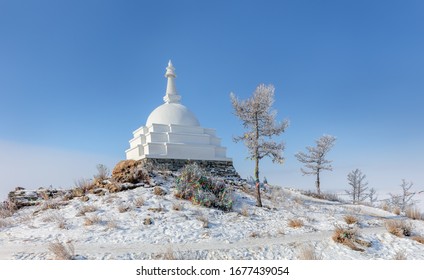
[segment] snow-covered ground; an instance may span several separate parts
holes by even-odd
[[[90,193],[87,203],[75,198],[57,209],[49,209],[43,210],[43,206],[26,207],[15,213],[11,217],[0,219],[0,259],[51,259],[55,257],[49,246],[57,242],[72,244],[78,257],[88,259],[161,259],[165,258],[188,259],[298,259],[305,258],[306,251],[313,252],[317,258],[329,260],[344,259],[391,259],[400,258],[424,260],[424,245],[407,237],[397,237],[389,233],[385,227],[385,222],[389,220],[405,220],[412,225],[412,234],[424,236],[424,220],[412,220],[376,208],[322,200],[303,195],[295,189],[275,187],[269,187],[263,195],[264,208],[256,207],[254,197],[238,188],[234,190],[235,203],[232,211],[226,212],[194,205],[187,201],[175,198],[173,194],[174,178],[155,178],[168,193],[163,196],[154,195],[152,188],[139,187],[133,190],[99,196]],[[364,251],[355,251],[344,245],[333,241],[332,236],[336,226],[356,228],[360,239],[371,243],[370,247],[358,245]],[[347,214],[358,218],[358,223],[351,227],[343,220]],[[290,221],[298,219],[304,224],[298,227],[290,227]],[[145,223],[150,220],[151,224]]]

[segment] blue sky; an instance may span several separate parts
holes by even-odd
[[[333,160],[334,171],[323,174],[321,189],[341,192],[347,188],[346,176],[353,169],[360,168],[368,177],[369,183],[383,194],[397,189],[403,178],[414,182],[416,190],[424,189],[423,159],[424,79],[424,1],[322,1],[316,0],[284,1],[33,1],[0,0],[0,170],[2,193],[16,186],[35,187],[42,185],[71,186],[74,179],[94,174],[96,162],[105,164],[111,167],[124,157],[132,131],[144,124],[150,112],[161,103],[166,87],[165,70],[168,60],[172,59],[178,76],[176,83],[184,105],[194,112],[204,127],[215,128],[236,167],[244,177],[253,173],[254,163],[244,159],[248,155],[243,146],[232,142],[232,137],[242,132],[241,124],[232,113],[229,95],[231,91],[241,98],[248,98],[259,83],[272,84],[276,87],[276,107],[279,119],[289,119],[290,126],[281,138],[286,144],[285,165],[272,165],[268,159],[262,162],[261,176],[266,176],[271,183],[307,189],[314,189],[314,178],[302,176],[294,154],[311,144],[324,133],[336,136],[338,141],[328,158]]]

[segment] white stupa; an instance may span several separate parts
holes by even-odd
[[[137,160],[146,158],[159,159],[172,159],[214,161],[233,161],[226,157],[226,148],[221,146],[221,140],[217,137],[214,129],[205,128],[201,127],[199,122],[195,115],[186,107],[180,103],[181,97],[177,92],[175,85],[175,69],[170,60],[165,75],[167,82],[166,95],[163,97],[164,103],[151,112],[147,120],[146,125],[139,128],[133,132],[133,138],[129,141],[130,147],[126,152],[126,158]]]

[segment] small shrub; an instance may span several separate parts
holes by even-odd
[[[352,249],[352,250],[359,251],[363,252],[364,250],[356,245],[355,243],[356,243],[363,246],[370,247],[372,243],[358,239],[357,233],[356,229],[349,228],[345,228],[338,226],[337,225],[333,233],[332,238],[335,242],[340,243]]]
[[[116,221],[115,220],[111,220],[107,222],[107,228],[110,229],[114,229],[118,228],[118,225]]]
[[[249,210],[247,205],[243,205],[242,209],[241,210],[241,215],[245,216],[246,217],[250,216],[249,215]]]
[[[388,231],[390,233],[398,237],[400,237],[411,236],[412,226],[410,223],[406,223],[405,221],[391,220],[385,223],[386,228]]]
[[[3,228],[10,226],[11,224],[10,222],[5,220],[2,218],[0,218],[0,229]]]
[[[202,227],[204,228],[208,228],[209,226],[209,221],[207,216],[201,215],[196,218],[201,222],[202,222]]]
[[[98,216],[97,215],[90,217],[86,217],[84,221],[84,225],[86,226],[90,226],[96,224],[98,224],[102,222],[101,218]]]
[[[222,181],[215,180],[209,177],[207,173],[196,164],[189,164],[182,169],[181,174],[176,181],[176,189],[175,196],[182,199],[190,200],[193,204],[197,204],[206,207],[211,207],[220,209],[224,211],[228,211],[232,209],[233,204],[232,189],[229,187]]]
[[[183,205],[180,203],[173,203],[172,208],[173,210],[177,211],[181,211],[183,209]]]
[[[298,254],[298,259],[301,260],[320,260],[323,258],[317,254],[312,246],[302,246]]]
[[[381,202],[380,208],[385,211],[389,211],[390,209],[390,207],[387,202],[383,202],[382,204]]]
[[[411,208],[406,209],[405,214],[408,218],[415,220],[419,220],[423,219],[423,215],[422,214],[419,210],[419,209],[415,207],[411,207]]]
[[[53,243],[50,243],[48,248],[54,255],[56,260],[73,260],[75,257],[75,252],[74,247],[71,242],[63,243],[57,241]]]
[[[327,200],[330,201],[343,202],[336,194],[330,193],[322,193],[318,194],[314,192],[310,191],[305,191],[301,193],[304,194],[304,195],[319,199]]]
[[[137,197],[134,202],[134,206],[137,208],[138,208],[142,207],[145,203],[145,199],[144,198],[140,196],[141,197]]]
[[[356,217],[352,215],[345,215],[344,217],[344,221],[349,225],[358,223],[358,221],[357,217]]]
[[[249,236],[252,238],[259,238],[260,236],[260,234],[256,232],[251,232],[251,234]]]
[[[110,172],[108,168],[104,165],[102,164],[98,164],[96,167],[98,172],[94,177],[98,180],[102,181],[105,180],[110,177]]]
[[[120,205],[118,206],[118,210],[121,214],[122,213],[129,211],[130,209],[129,205],[125,204]]]
[[[290,219],[288,222],[288,226],[294,228],[298,228],[303,226],[304,224],[302,220],[298,219]]]
[[[96,207],[92,205],[84,205],[84,206],[80,208],[79,213],[78,211],[77,216],[84,216],[86,213],[93,212],[97,211],[97,207]]]
[[[401,213],[401,209],[398,207],[394,207],[393,210],[393,214],[398,215],[402,214]]]
[[[7,201],[7,202],[0,203],[0,218],[4,218],[11,217],[17,210],[17,208],[15,204],[11,202]]]
[[[144,220],[144,225],[149,225],[153,224],[153,219],[149,216],[147,216]]]
[[[155,188],[154,186],[153,193],[158,196],[162,196],[166,195],[166,194],[165,190],[160,187],[156,186]]]
[[[93,183],[88,179],[81,178],[75,181],[75,189],[79,189],[78,193],[79,192],[83,192],[83,195],[89,191],[90,189],[94,187]]]

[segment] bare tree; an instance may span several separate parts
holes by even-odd
[[[368,188],[367,186],[369,182],[365,182],[366,177],[367,176],[358,169],[352,171],[348,174],[347,178],[351,187],[351,190],[346,190],[346,193],[352,197],[352,203],[356,204],[359,203],[363,202],[369,195],[369,194],[365,192]]]
[[[300,152],[295,155],[300,162],[304,164],[305,169],[301,167],[301,171],[303,175],[316,175],[316,185],[317,193],[320,194],[320,172],[324,170],[332,171],[331,161],[326,159],[328,153],[334,145],[336,138],[330,135],[324,135],[316,141],[316,147],[306,147],[309,153]]]
[[[413,182],[408,182],[407,183],[405,179],[402,179],[402,182],[400,186],[402,190],[401,194],[395,194],[389,193],[390,196],[389,203],[393,206],[399,207],[404,212],[406,208],[411,206],[416,202],[411,199],[415,196],[416,192],[411,192],[410,190],[413,186]]]
[[[279,163],[283,163],[284,159],[282,155],[284,148],[284,143],[277,143],[271,140],[273,136],[277,136],[284,132],[288,125],[287,119],[281,122],[276,121],[276,110],[271,109],[274,102],[274,86],[261,84],[256,89],[252,96],[245,100],[240,100],[231,92],[231,102],[234,110],[234,114],[243,122],[243,125],[246,130],[244,134],[233,138],[235,142],[243,141],[248,150],[250,159],[255,161],[255,175],[256,186],[257,206],[262,207],[259,178],[259,161],[265,157],[271,157],[273,162]]]
[[[377,201],[378,197],[376,194],[376,190],[373,188],[372,187],[369,191],[369,196],[368,194],[370,204],[372,205],[370,206],[374,206],[374,203]]]

